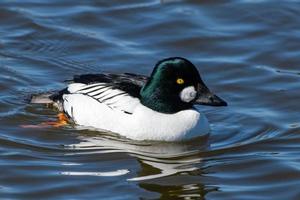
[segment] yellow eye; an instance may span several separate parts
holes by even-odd
[[[179,85],[184,84],[184,80],[182,78],[178,78],[176,82],[178,83],[176,84],[181,84]]]

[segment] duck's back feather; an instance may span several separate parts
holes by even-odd
[[[103,73],[101,74],[93,74],[75,75],[72,80],[68,80],[65,82],[72,83],[80,83],[88,85],[91,85],[99,83],[105,83],[114,89],[118,89],[123,91],[127,93],[131,96],[139,98],[140,96],[140,91],[141,89],[145,84],[149,78],[149,77],[143,75],[139,75],[130,73],[117,74],[107,73]],[[50,99],[54,101],[58,101],[62,100],[62,98],[63,94],[67,94],[69,93],[68,88],[66,88],[50,96]]]
[[[122,111],[127,114],[132,114],[135,107],[139,102],[140,92],[141,89],[148,79],[146,76],[127,73],[121,74],[116,74],[105,73],[101,74],[94,74],[76,75],[72,80],[68,80],[69,84],[68,87],[49,97],[56,103],[63,104],[64,100],[63,96],[67,94],[81,94],[89,97],[97,101],[106,105],[112,109],[116,109]]]
[[[134,97],[140,97],[140,91],[143,86],[144,86],[148,79],[148,77],[146,76],[129,73],[117,74],[105,73],[101,73],[103,74],[94,74],[76,75],[71,81],[75,83],[93,84],[98,83],[105,83],[111,86],[112,88],[121,90],[125,92]]]

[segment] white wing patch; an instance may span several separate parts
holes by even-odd
[[[78,83],[73,83],[68,85],[68,91],[72,94],[82,94],[90,97],[96,100],[100,103],[102,103],[106,105],[112,109],[116,109],[124,112],[128,114],[132,114],[136,106],[140,103],[140,99],[130,96],[127,92],[117,89],[116,89],[109,85],[105,83],[86,84]]]

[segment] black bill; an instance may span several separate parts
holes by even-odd
[[[214,94],[211,92],[210,91],[202,81],[197,85],[197,89],[198,97],[195,102],[195,104],[205,105],[214,106],[227,106],[227,103],[219,97]]]
[[[227,106],[227,103],[219,97],[210,92],[206,92],[208,93],[200,94],[200,96],[196,99],[195,104],[205,105],[214,106]]]

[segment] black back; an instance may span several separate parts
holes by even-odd
[[[106,84],[114,89],[118,89],[123,91],[134,97],[140,98],[140,91],[141,89],[145,84],[149,78],[146,76],[129,73],[117,74],[105,73],[101,73],[103,74],[95,74],[75,75],[72,80],[68,80],[65,82],[76,83],[81,83],[89,85],[89,84],[102,83],[108,83]],[[67,88],[64,89],[55,94],[50,97],[53,101],[58,101],[62,99],[62,95],[65,94],[69,93],[67,89]]]

